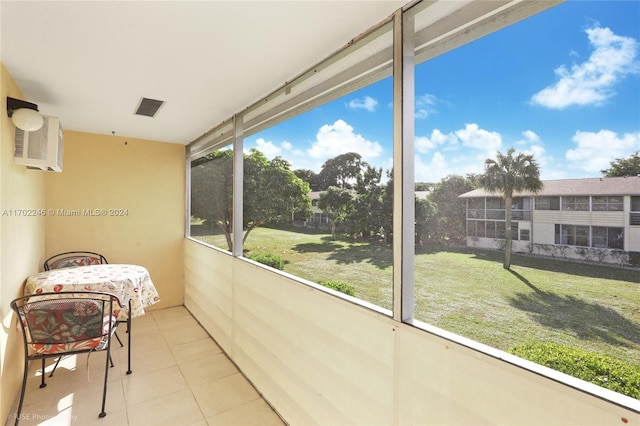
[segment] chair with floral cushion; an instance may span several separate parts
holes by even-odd
[[[25,360],[22,386],[15,424],[17,426],[20,420],[27,382],[29,361],[42,360],[41,389],[45,386],[45,359],[98,351],[106,351],[102,405],[99,417],[105,417],[106,394],[109,365],[113,366],[110,353],[112,336],[116,330],[118,314],[123,307],[118,298],[109,293],[86,291],[63,291],[24,296],[11,301],[11,308],[16,312],[23,336]]]
[[[98,253],[86,251],[71,251],[57,254],[44,261],[44,270],[47,271],[53,269],[58,269],[70,267],[86,266],[98,264],[108,264],[107,259],[102,255]]]
[[[49,257],[44,263],[44,270],[47,271],[54,269],[58,269],[103,264],[109,264],[105,256],[99,253],[88,251],[68,251]],[[125,346],[117,333],[115,335],[121,347]],[[127,323],[127,333],[130,333],[130,321],[121,321]],[[129,334],[129,345],[131,339]],[[129,366],[129,375],[131,370]],[[55,371],[55,367],[51,374]]]

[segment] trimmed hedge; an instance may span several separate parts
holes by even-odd
[[[530,343],[515,346],[509,352],[515,355],[600,386],[640,400],[640,367],[625,363],[619,360],[590,352],[577,348],[551,343]]]
[[[351,296],[355,296],[355,288],[349,284],[337,281],[322,281],[318,283],[324,286],[335,290]]]
[[[284,261],[281,256],[275,254],[267,253],[257,253],[253,254],[249,253],[247,257],[252,260],[261,263],[279,270],[283,270],[284,266]]]

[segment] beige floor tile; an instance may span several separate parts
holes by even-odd
[[[187,363],[217,354],[222,353],[222,349],[210,338],[205,338],[198,340],[170,346],[171,351],[178,364]]]
[[[242,374],[236,373],[214,381],[193,386],[191,388],[205,417],[208,418],[214,415],[243,405],[260,397],[254,388],[249,383]]]
[[[157,327],[157,325],[154,317],[152,314],[146,313],[145,315],[138,317],[132,319],[132,329],[137,331],[144,330],[153,329]],[[119,334],[124,333],[119,330],[126,330],[126,324],[120,324],[118,328]],[[123,337],[121,334],[121,338]]]
[[[137,353],[135,346],[132,355],[131,367],[132,373],[130,376],[132,377],[138,374],[147,373],[166,369],[177,365],[176,361],[168,347],[161,348],[155,351],[146,351],[143,354]],[[125,374],[127,368],[126,355],[122,355],[119,363],[121,374]]]
[[[195,326],[199,326],[198,322],[190,315],[182,315],[168,318],[157,319],[156,322],[159,329],[163,331],[167,330],[178,329]]]
[[[171,346],[173,346],[205,339],[210,337],[204,330],[203,328],[196,323],[196,324],[189,326],[162,331],[162,333],[167,343]]]
[[[218,353],[191,362],[180,364],[180,368],[188,384],[192,387],[204,383],[209,383],[226,376],[239,372],[235,365],[222,353]]]
[[[140,374],[133,374],[124,379],[122,382],[127,405],[132,405],[151,400],[184,390],[188,388],[187,384],[182,374],[177,366]]]
[[[202,422],[204,418],[192,394],[187,388],[181,391],[160,397],[157,397],[142,403],[129,406],[129,426],[168,425],[189,425]]]
[[[265,401],[261,399],[257,399],[249,402],[241,406],[219,413],[207,418],[207,424],[210,426],[286,426],[282,420]]]
[[[177,306],[179,307],[174,307],[157,310],[151,310],[147,313],[152,315],[156,321],[168,318],[174,318],[182,316],[191,316],[188,310],[182,306]]]
[[[183,306],[148,312],[145,316],[134,319],[132,329],[132,374],[127,376],[127,339],[126,326],[118,329],[125,346],[121,348],[115,339],[112,348],[112,356],[115,366],[109,369],[106,409],[107,417],[98,418],[101,407],[105,360],[105,353],[94,353],[89,358],[84,354],[65,358],[60,364],[53,377],[48,377],[56,360],[48,360],[45,367],[47,387],[40,389],[40,362],[30,363],[25,401],[20,424],[24,426],[37,425],[117,426],[177,425],[194,426],[219,425],[282,425],[280,418],[260,397],[256,391]],[[8,423],[13,425],[14,413]]]

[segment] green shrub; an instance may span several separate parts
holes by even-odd
[[[351,296],[355,296],[355,291],[354,287],[348,284],[342,282],[336,281],[320,281],[319,284]]]
[[[258,253],[252,254],[250,253],[247,257],[257,262],[261,263],[279,270],[283,270],[284,266],[284,261],[281,256],[269,253]]]
[[[553,369],[634,398],[640,399],[640,368],[613,358],[593,353],[577,348],[551,343],[529,343],[516,346],[508,352]]]

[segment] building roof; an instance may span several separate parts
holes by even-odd
[[[523,192],[514,194],[514,196],[568,196],[591,195],[640,195],[640,176],[632,177],[592,178],[574,179],[550,180],[542,181],[544,186],[542,190],[536,194],[529,192]],[[499,194],[489,192],[481,188],[460,195],[461,198],[468,198],[497,196]]]

